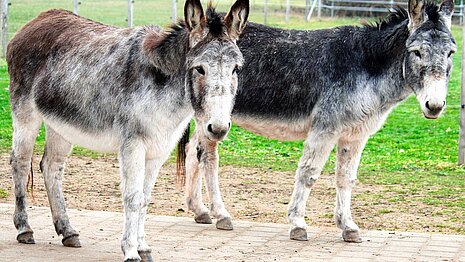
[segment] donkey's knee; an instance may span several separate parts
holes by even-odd
[[[303,185],[308,188],[311,188],[319,178],[321,171],[322,170],[315,167],[303,166],[305,167],[299,167],[296,173],[296,177],[295,178],[298,183],[298,184]]]
[[[124,206],[126,210],[132,212],[136,212],[140,211],[143,207],[147,205],[149,203],[145,200],[147,199],[143,193],[141,192],[135,192],[130,194],[123,196],[123,200]]]

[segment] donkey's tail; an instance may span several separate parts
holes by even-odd
[[[190,131],[190,123],[189,123],[186,128],[182,137],[178,144],[177,151],[177,159],[176,164],[177,162],[176,168],[177,166],[176,180],[178,184],[182,187],[185,185],[186,177],[186,147],[189,141]]]

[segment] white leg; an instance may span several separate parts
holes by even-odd
[[[28,218],[26,210],[26,185],[29,173],[31,169],[31,161],[35,140],[42,120],[32,110],[28,110],[26,105],[16,105],[16,109],[13,110],[13,148],[10,161],[12,168],[12,175],[14,184],[15,202],[15,209],[13,218],[15,227],[18,230],[17,241],[21,243],[31,244],[35,243],[33,236],[33,231],[28,222]]]
[[[199,162],[203,154],[203,147],[199,143],[199,139],[198,139],[200,130],[196,129],[187,147],[186,164],[186,202],[189,210],[192,210],[194,213],[194,218],[197,223],[206,224],[211,224],[212,222],[210,217],[208,208],[204,205],[202,197],[202,177],[199,171]]]
[[[290,232],[290,238],[296,240],[307,240],[306,227],[306,223],[304,219],[306,205],[310,192],[311,188],[320,175],[323,167],[335,143],[335,139],[333,136],[321,135],[314,132],[311,132],[304,144],[304,148],[295,177],[295,184],[292,196],[292,199],[288,207],[288,218],[291,225]]]
[[[48,126],[47,126],[45,150],[40,166],[43,174],[48,197],[52,214],[53,221],[57,235],[63,235],[62,243],[66,246],[73,247],[80,247],[79,234],[71,226],[66,211],[65,202],[62,189],[62,182],[65,165],[68,156],[71,150],[72,145],[61,137],[61,136]]]
[[[143,188],[144,198],[144,202],[139,214],[138,231],[138,246],[137,250],[143,261],[152,261],[151,253],[151,249],[145,240],[145,230],[144,232],[145,217],[147,212],[147,208],[152,199],[151,194],[157,178],[161,167],[164,161],[157,159],[150,159],[145,161],[145,178]]]
[[[208,195],[210,202],[211,215],[217,219],[216,228],[224,230],[232,230],[233,228],[231,217],[229,213],[226,209],[224,203],[222,199],[220,190],[219,186],[218,173],[218,162],[219,156],[217,150],[217,142],[205,141],[200,141],[203,146],[203,150],[199,166],[200,170],[200,174],[204,176],[206,181],[206,187]]]
[[[145,148],[143,142],[137,138],[132,140],[124,141],[121,146],[119,158],[120,162],[121,182],[121,188],[123,201],[124,215],[124,226],[121,244],[123,252],[125,256],[125,261],[140,261],[141,259],[138,253],[138,227],[141,210],[144,205],[144,197],[143,186],[145,174]]]
[[[342,139],[338,140],[337,166],[336,175],[336,189],[337,191],[336,195],[335,218],[337,226],[343,230],[343,237],[346,242],[361,242],[361,239],[359,235],[359,227],[353,222],[351,212],[351,197],[352,189],[357,178],[357,171],[363,149],[368,138],[363,138],[359,140],[349,141]]]

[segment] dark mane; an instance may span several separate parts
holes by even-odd
[[[214,37],[220,37],[226,29],[223,18],[220,14],[216,12],[214,7],[211,6],[210,5],[206,11],[207,24],[209,29],[209,33]]]
[[[404,21],[408,20],[408,11],[404,8],[399,6],[395,6],[393,13],[392,11],[387,17],[381,19],[381,20],[371,24],[366,25],[366,27],[378,30],[378,29],[387,27],[391,27],[399,24]],[[428,17],[428,20],[434,23],[439,22],[440,15],[439,14],[439,7],[431,1],[426,1],[424,9]]]

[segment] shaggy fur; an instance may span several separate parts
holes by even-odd
[[[444,108],[452,62],[450,56],[457,48],[450,32],[450,21],[454,5],[452,0],[446,0],[439,6],[420,0],[409,0],[409,10],[398,9],[384,20],[372,25],[362,26],[345,26],[315,31],[285,30],[252,23],[248,24],[238,43],[246,61],[239,75],[239,86],[233,113],[233,121],[245,129],[267,137],[283,140],[305,139],[304,150],[296,172],[294,192],[288,208],[288,214],[291,225],[290,238],[298,240],[306,240],[305,206],[312,186],[318,178],[333,147],[337,144],[336,197],[335,219],[337,226],[343,230],[344,241],[361,242],[358,226],[353,222],[350,210],[351,191],[356,181],[358,166],[363,148],[370,135],[376,132],[392,109],[411,94],[415,94],[426,118],[437,118]],[[204,140],[200,129],[192,138],[187,156],[187,201],[189,208],[194,211],[196,218],[209,216],[209,211],[201,200],[201,177],[205,175],[212,216],[222,221],[230,219],[220,195],[217,177],[218,162],[215,142]]]
[[[43,13],[23,27],[10,42],[7,52],[8,69],[11,77],[10,90],[14,132],[11,160],[16,200],[14,222],[18,232],[17,240],[22,243],[34,243],[33,232],[27,220],[25,192],[27,175],[31,165],[32,150],[40,126],[43,121],[47,129],[45,151],[41,164],[56,232],[64,237],[62,241],[65,246],[80,246],[78,234],[71,226],[68,219],[61,185],[66,159],[74,144],[98,151],[119,152],[121,187],[125,217],[121,244],[125,259],[130,261],[151,260],[150,249],[145,240],[144,229],[145,216],[159,169],[175,146],[193,115],[200,126],[204,126],[209,140],[217,141],[223,138],[229,129],[231,112],[237,87],[235,68],[242,65],[242,56],[235,42],[236,38],[228,35],[229,30],[241,32],[243,28],[231,28],[226,25],[228,19],[234,20],[233,27],[245,23],[244,17],[230,15],[222,19],[211,7],[204,13],[199,0],[187,0],[185,7],[185,21],[174,26],[167,33],[157,26],[150,26],[122,29],[101,24],[78,16],[63,10],[51,10]],[[248,12],[248,0],[239,0],[229,13]]]

